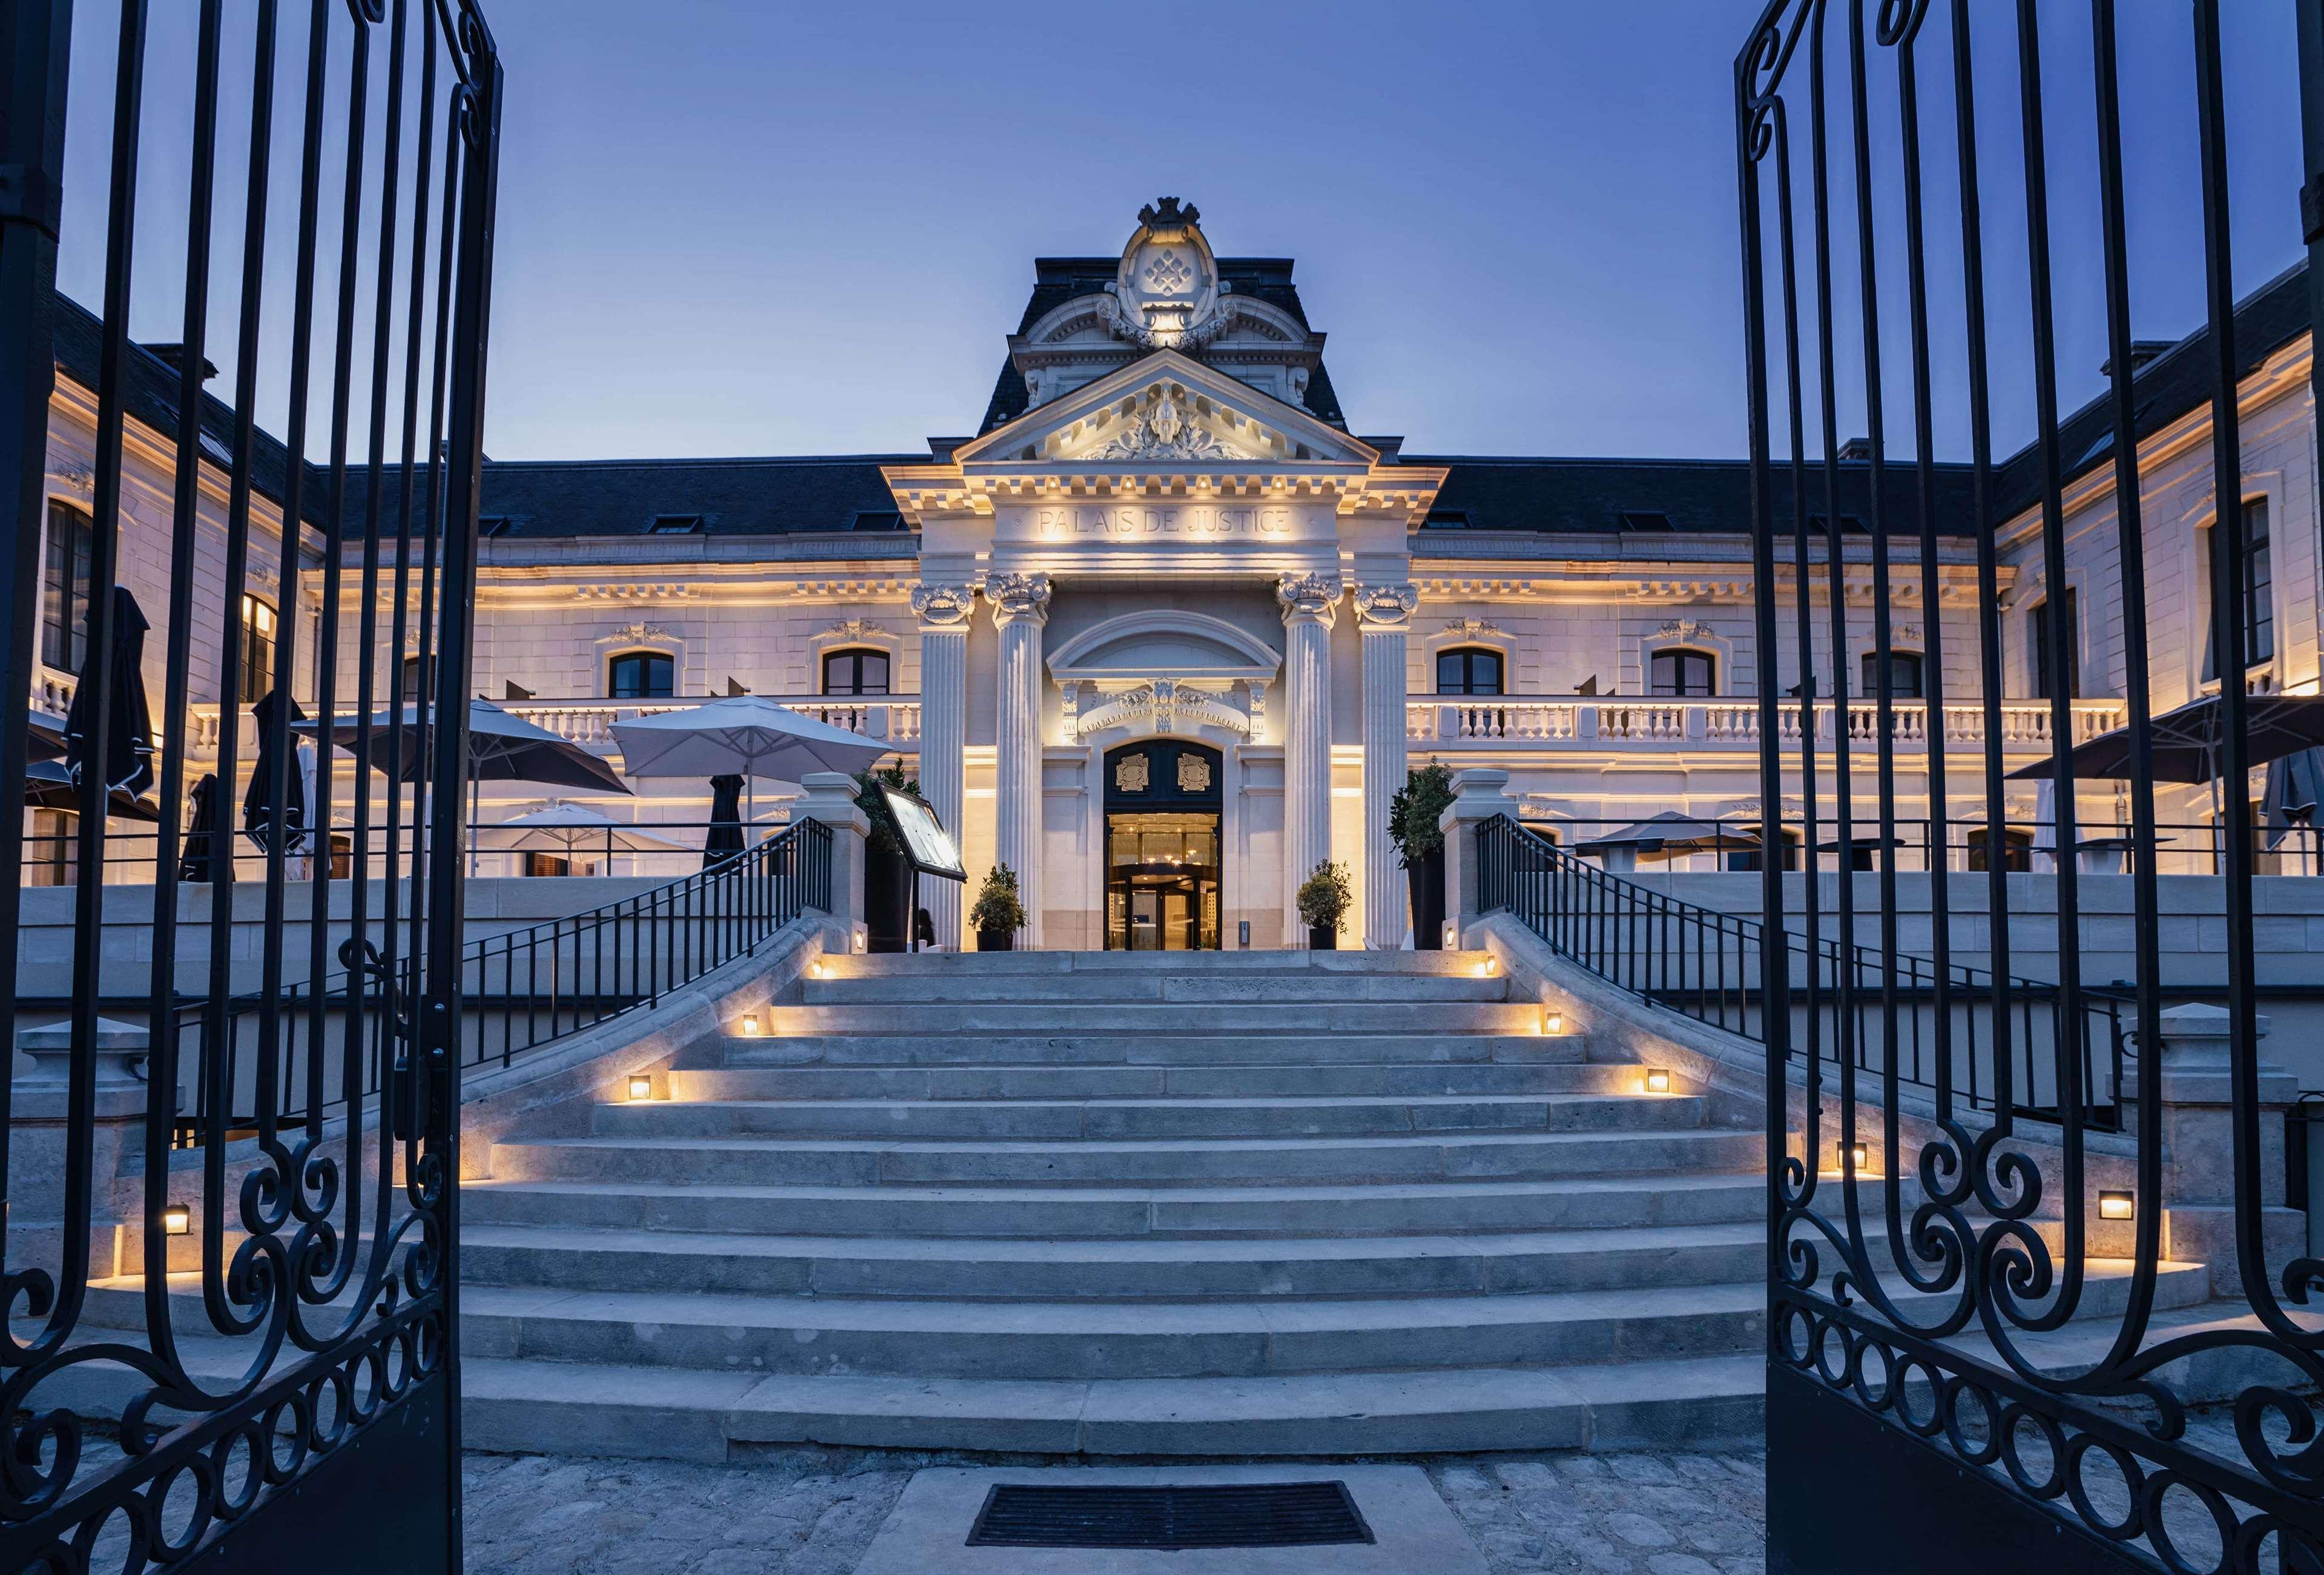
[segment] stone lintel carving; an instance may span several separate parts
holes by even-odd
[[[1499,626],[1489,620],[1465,616],[1449,620],[1443,625],[1441,634],[1458,638],[1469,638],[1485,635],[1497,635],[1504,633]]]
[[[1408,582],[1357,586],[1353,594],[1353,606],[1360,623],[1366,628],[1401,630],[1407,625],[1420,598],[1416,585]]]
[[[1661,624],[1655,631],[1656,635],[1673,636],[1690,639],[1714,639],[1718,637],[1716,631],[1710,625],[1700,622],[1673,619]]]
[[[1157,678],[1084,706],[1079,682],[1065,686],[1070,691],[1065,718],[1068,741],[1077,743],[1086,736],[1111,727],[1134,725],[1148,726],[1158,734],[1178,732],[1180,725],[1212,727],[1246,737],[1257,737],[1256,718],[1229,703],[1226,694],[1179,681]]]
[[[923,584],[915,587],[910,595],[910,607],[925,630],[964,627],[973,613],[976,590],[973,583],[951,584]]]
[[[997,625],[1028,619],[1045,624],[1053,590],[1047,575],[1006,573],[991,576],[985,587],[985,595],[992,606]]]
[[[1278,602],[1286,623],[1303,618],[1319,622],[1328,628],[1335,622],[1337,606],[1343,593],[1343,583],[1337,574],[1313,572],[1305,573],[1284,573],[1278,579],[1277,589]]]
[[[674,638],[665,625],[640,621],[624,625],[613,630],[600,642],[635,643],[652,641],[667,641]]]

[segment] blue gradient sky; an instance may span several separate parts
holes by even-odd
[[[1029,287],[1034,255],[1116,251],[1143,203],[1167,191],[1195,202],[1222,254],[1289,255],[1352,426],[1434,451],[1739,455],[1744,443],[1730,61],[1757,0],[1123,7],[888,4],[807,7],[760,0],[487,0],[509,71],[488,446],[497,459],[902,449],[975,425]],[[2121,0],[2141,337],[2174,338],[2199,321],[2201,258],[2196,215],[2186,0]],[[2296,260],[2298,167],[2291,0],[2228,0],[2239,289]],[[2087,161],[2088,5],[2042,0],[2056,141],[2061,360],[2068,406],[2094,393],[2103,351]],[[1974,0],[1997,252],[2018,251],[2024,210],[1997,176],[2017,158],[2011,7]],[[2022,267],[2002,255],[1994,267],[1997,413],[2005,430],[2027,417]],[[1937,267],[1940,388],[1959,370],[1956,284]],[[85,227],[67,235],[66,287],[95,303],[94,248]],[[133,315],[138,338],[175,338],[164,290]],[[77,112],[103,90],[103,59],[76,69]],[[1938,0],[1923,80],[1948,75]],[[1894,171],[1893,114],[1876,132],[1876,167]],[[192,5],[157,5],[158,50]],[[1937,184],[1931,224],[1950,225],[1951,186]],[[102,0],[89,0],[85,35],[103,39]]]

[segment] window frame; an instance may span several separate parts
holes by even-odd
[[[1508,654],[1497,647],[1471,644],[1446,646],[1434,653],[1433,675],[1435,693],[1441,696],[1500,698],[1507,694]],[[1493,665],[1492,688],[1481,688],[1475,675],[1479,658],[1489,658]],[[1444,663],[1450,659],[1460,662],[1460,688],[1446,688]]]
[[[2052,626],[2050,611],[2054,602],[2062,599],[2066,613],[2067,635],[2067,699],[2076,699],[2081,697],[2080,625],[2078,589],[2069,583],[2056,598],[2046,594],[2026,610],[2032,699],[2050,699]]]
[[[1713,698],[1719,693],[1719,653],[1695,646],[1680,644],[1659,647],[1646,653],[1646,693],[1653,698],[1690,699]],[[1702,663],[1705,672],[1703,687],[1697,689],[1690,686],[1685,676],[1686,664],[1691,662]],[[1666,662],[1678,667],[1678,676],[1672,681],[1675,687],[1665,688],[1655,670]]]
[[[278,605],[246,589],[242,596],[242,625],[236,661],[235,692],[240,704],[254,705],[279,684],[281,616]],[[264,665],[259,681],[254,681],[254,660],[261,637],[253,614],[262,610],[269,625],[263,636]]]
[[[87,661],[87,616],[91,599],[95,525],[90,513],[68,499],[51,497],[47,500],[41,563],[41,661],[51,670],[77,674]],[[60,554],[70,551],[60,527],[69,527],[72,547],[79,550],[69,561],[60,561]]]
[[[1892,646],[1889,654],[1891,672],[1891,699],[1922,700],[1927,698],[1925,654],[1921,651]],[[1859,654],[1858,674],[1861,694],[1868,698],[1877,698],[1880,692],[1878,682],[1878,651],[1871,648]],[[1911,664],[1912,686],[1909,690],[1895,687],[1895,663],[1906,662]]]
[[[819,693],[825,696],[850,698],[884,698],[894,694],[895,657],[892,653],[876,646],[852,645],[834,648],[823,652],[818,664]],[[853,662],[853,687],[835,687],[833,680],[834,663],[841,662]],[[877,659],[885,669],[878,688],[866,687],[864,670],[866,659]]]
[[[673,653],[648,648],[632,648],[613,653],[605,659],[604,680],[606,698],[616,700],[653,700],[677,698],[677,661]],[[638,662],[641,672],[638,692],[623,692],[619,676],[622,666],[629,662]],[[662,664],[667,672],[667,686],[657,693],[650,689],[655,663]]]

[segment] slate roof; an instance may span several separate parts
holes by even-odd
[[[1751,521],[1749,466],[1742,460],[1560,459],[1406,454],[1405,463],[1445,466],[1450,472],[1428,522],[1429,528],[1511,531],[1554,534],[1628,532],[1730,533],[1748,531]],[[1966,533],[1969,510],[1969,476],[1965,467],[1939,465],[1934,477],[1941,528],[1948,533]],[[1886,474],[1887,523],[1893,532],[1918,532],[1917,478],[1910,466],[1890,465]],[[1840,468],[1840,511],[1844,530],[1868,529],[1869,466],[1846,461]],[[1775,518],[1781,529],[1794,518],[1791,477],[1785,467],[1775,477]],[[1824,511],[1823,475],[1820,467],[1810,474],[1807,496],[1811,517],[1820,519]]]
[[[1101,293],[1118,278],[1120,255],[1036,258],[1036,283],[1016,332],[1022,335],[1047,312],[1077,297]],[[1286,258],[1221,258],[1216,259],[1222,279],[1230,283],[1234,293],[1249,295],[1285,310],[1304,328],[1310,327],[1293,281],[1294,261]],[[989,431],[1025,412],[1029,397],[1022,377],[1011,360],[1005,359],[978,432]],[[1319,362],[1304,397],[1304,406],[1317,418],[1344,429],[1346,423],[1326,367]]]
[[[124,409],[130,417],[174,442],[178,433],[181,384],[179,369],[145,347],[132,343],[123,363]],[[60,372],[92,393],[99,389],[103,341],[102,320],[67,296],[53,293],[51,327],[54,361]],[[280,505],[287,492],[290,459],[282,443],[262,429],[254,428],[251,485],[257,494]],[[231,466],[236,414],[231,406],[207,392],[202,396],[200,423],[206,457],[224,470]],[[305,462],[300,514],[309,523],[327,524],[329,492],[327,471]]]
[[[927,462],[927,454],[787,458],[572,461],[486,461],[480,513],[489,520],[506,520],[496,538],[643,535],[654,533],[657,520],[700,516],[703,535],[777,534],[905,528],[879,468],[883,464]]]

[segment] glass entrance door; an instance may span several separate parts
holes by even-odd
[[[1148,814],[1110,814],[1107,819],[1107,946],[1108,950],[1214,950],[1220,948],[1219,815],[1163,811]]]

